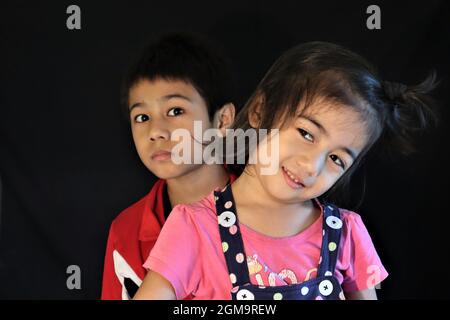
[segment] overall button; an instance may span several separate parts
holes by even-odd
[[[324,296],[328,296],[332,293],[333,289],[333,285],[332,285],[331,281],[327,280],[323,280],[319,285],[319,292]]]
[[[326,218],[326,223],[330,228],[334,229],[338,229],[342,228],[342,220],[334,216],[330,216]]]
[[[218,217],[218,223],[222,226],[228,228],[235,224],[236,220],[236,217],[234,213],[230,211],[223,211]]]
[[[253,300],[255,299],[254,294],[249,291],[250,290],[244,289],[242,289],[238,291],[237,296],[237,300]]]

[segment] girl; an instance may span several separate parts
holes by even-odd
[[[359,215],[319,199],[342,187],[375,143],[380,147],[393,146],[403,153],[411,150],[410,133],[426,128],[434,116],[426,94],[434,85],[434,75],[416,87],[381,81],[370,64],[358,55],[337,45],[320,42],[314,42],[297,46],[283,54],[270,69],[238,117],[236,127],[244,129],[278,129],[278,172],[270,175],[262,174],[263,165],[258,161],[247,164],[239,178],[222,190],[217,190],[196,204],[176,206],[166,223],[156,244],[144,266],[150,270],[137,294],[136,299],[182,299],[188,296],[200,299],[376,299],[375,286],[388,276],[377,254],[370,237]],[[258,142],[255,152],[264,144],[276,140],[270,137]],[[247,149],[247,159],[254,153]]]

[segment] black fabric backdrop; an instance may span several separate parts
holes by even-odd
[[[119,87],[121,78],[130,60],[146,43],[152,35],[165,31],[188,30],[202,33],[222,43],[235,63],[238,79],[238,103],[242,104],[279,54],[298,42],[317,40],[337,42],[357,51],[377,65],[386,79],[414,83],[424,78],[433,67],[442,81],[435,95],[442,103],[441,126],[419,140],[420,152],[402,162],[372,163],[367,172],[367,193],[360,212],[390,275],[378,293],[383,299],[450,298],[448,219],[449,162],[445,152],[448,147],[450,28],[449,1],[406,1],[374,2],[381,7],[381,30],[368,30],[366,9],[372,2],[314,1],[252,1],[220,1],[66,2],[4,2],[0,4],[1,41],[0,152],[1,193],[0,238],[0,298],[98,299],[100,294],[103,259],[109,225],[118,213],[148,192],[155,180],[139,161],[132,142],[130,131],[119,110]],[[66,28],[66,8],[72,4],[80,5],[82,29],[71,31]],[[81,272],[81,290],[69,290],[66,285],[68,265],[79,265]]]

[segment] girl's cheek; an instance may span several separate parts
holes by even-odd
[[[336,172],[331,172],[327,170],[325,170],[323,180],[323,185],[327,190],[333,186],[339,178],[341,176]]]

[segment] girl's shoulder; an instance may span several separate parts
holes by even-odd
[[[349,229],[349,227],[351,231],[351,227],[359,227],[364,226],[364,224],[360,215],[360,214],[349,209],[339,207],[333,204],[329,207],[332,207],[337,208],[339,211],[340,218],[342,221],[344,229],[344,231]],[[323,208],[326,208],[324,207],[330,204],[328,203],[322,203]]]
[[[348,224],[353,224],[357,223],[362,222],[362,219],[359,213],[353,211],[348,209],[343,208],[339,208],[340,215],[342,220]]]
[[[343,208],[339,208],[340,216],[341,221],[342,219],[342,240],[345,242],[353,242],[357,241],[362,246],[366,245],[370,247],[373,246],[371,237],[366,227],[360,214],[351,210]]]
[[[213,221],[217,223],[216,211],[215,207],[214,194],[213,192],[204,198],[196,202],[189,204],[179,204],[174,207],[171,212],[168,219],[176,219],[189,220],[196,223],[196,224],[205,222],[209,222]]]

